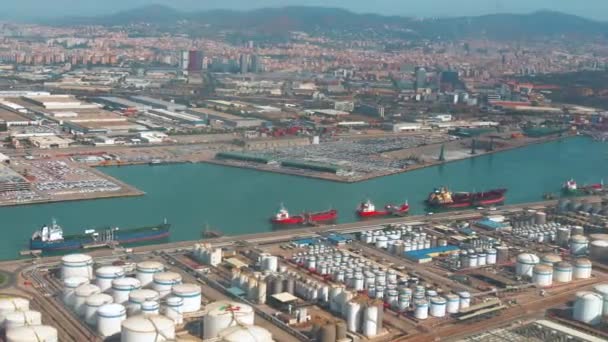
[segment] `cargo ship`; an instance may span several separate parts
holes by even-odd
[[[275,215],[270,219],[271,223],[278,225],[296,225],[311,224],[323,222],[329,222],[334,221],[338,218],[338,214],[337,210],[333,209],[321,212],[305,213],[298,215],[291,216],[286,208],[282,204],[279,209]]]
[[[124,244],[163,239],[169,237],[171,225],[165,222],[159,225],[127,229],[121,229],[117,227],[109,227],[99,231],[92,229],[85,230],[83,234],[64,235],[63,229],[54,219],[50,226],[45,225],[35,232],[30,240],[30,250],[52,251],[59,250],[75,250],[98,246],[106,246],[112,244]]]
[[[406,214],[409,210],[409,205],[407,201],[400,205],[396,205],[390,204],[386,205],[382,210],[377,210],[374,204],[371,200],[367,200],[367,201],[360,203],[356,211],[358,216],[362,218],[366,218],[383,216],[396,215],[401,215]]]
[[[591,185],[578,186],[577,182],[573,179],[566,181],[562,186],[562,192],[566,195],[576,195],[587,194],[603,190],[604,187],[603,183],[603,179],[600,183],[590,184]]]
[[[495,189],[483,192],[459,192],[453,193],[446,187],[436,189],[430,193],[426,201],[427,205],[437,208],[448,208],[446,209],[462,208],[499,204],[504,202],[507,189]]]

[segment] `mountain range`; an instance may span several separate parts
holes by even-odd
[[[138,23],[147,23],[164,27],[172,27],[188,25],[203,25],[223,30],[272,33],[284,33],[288,31],[301,31],[308,32],[321,30],[330,31],[363,31],[368,30],[401,32],[428,38],[437,37],[449,38],[468,37],[483,37],[493,39],[524,39],[568,36],[583,39],[608,38],[608,23],[596,21],[559,12],[543,11],[526,14],[498,14],[470,17],[423,19],[395,16],[386,16],[375,14],[360,14],[337,8],[313,7],[295,7],[269,8],[246,11],[218,10],[187,12],[179,11],[169,7],[158,5],[151,5],[109,15],[93,17],[75,17],[52,20],[54,24],[73,25],[92,25],[121,26]]]

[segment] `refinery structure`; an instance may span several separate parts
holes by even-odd
[[[13,284],[5,289],[0,300],[0,322],[6,341],[113,341],[136,342],[179,341],[426,341],[430,340],[483,341],[499,338],[511,340],[602,341],[608,339],[608,276],[605,263],[608,255],[608,235],[603,233],[608,223],[608,208],[599,197],[522,206],[507,206],[498,210],[449,212],[425,217],[402,217],[334,226],[311,227],[236,237],[224,237],[131,249],[93,250],[55,256],[1,263],[0,269],[12,278]]]

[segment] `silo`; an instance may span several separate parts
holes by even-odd
[[[144,315],[158,315],[160,312],[160,304],[156,301],[146,301],[141,304],[141,313]]]
[[[261,255],[261,262],[262,268],[263,270],[267,270],[273,272],[277,272],[278,268],[278,257],[276,256],[271,255],[267,253],[265,253]]]
[[[478,266],[478,255],[476,254],[469,254],[468,258],[469,264],[468,266],[471,268],[479,267]]]
[[[146,286],[152,283],[155,274],[158,273],[163,272],[165,268],[163,264],[159,262],[155,261],[144,261],[136,264],[136,277],[140,282],[142,286]]]
[[[254,312],[252,307],[248,305],[236,302],[223,301],[219,301],[207,305],[206,310],[207,311],[203,321],[204,326],[203,339],[210,339],[216,337],[220,331],[229,327],[239,325],[253,325],[254,321]]]
[[[183,312],[187,313],[199,311],[201,307],[201,301],[202,297],[201,292],[201,286],[194,284],[180,284],[173,286],[172,295],[183,299]]]
[[[509,254],[509,248],[506,246],[499,246],[495,248],[497,251],[497,263],[502,264],[508,262],[510,257]]]
[[[294,294],[295,288],[295,281],[293,277],[291,276],[290,276],[285,279],[284,293],[285,292],[287,292],[291,294]]]
[[[149,301],[158,302],[160,298],[159,293],[156,291],[148,289],[138,289],[130,292],[127,307],[127,311],[129,316],[133,316],[141,314],[142,309],[141,307],[143,303]]]
[[[571,229],[571,236],[583,236],[584,234],[584,227],[580,226],[572,226]]]
[[[163,311],[166,316],[171,319],[177,324],[182,324],[183,320],[183,299],[179,297],[171,296],[167,296],[165,302]]]
[[[445,298],[439,296],[435,296],[430,298],[430,312],[431,316],[436,317],[444,317],[446,313],[447,301]]]
[[[284,279],[282,276],[278,276],[272,279],[271,289],[271,293],[274,294],[272,295],[284,292],[284,286],[283,288],[284,283]],[[294,293],[295,291],[295,281],[294,283]]]
[[[423,320],[428,318],[429,306],[428,301],[424,299],[417,299],[415,300],[414,301],[414,315],[416,319]]]
[[[64,279],[72,277],[83,277],[89,279],[93,279],[93,260],[91,256],[84,254],[69,254],[62,257],[61,262],[61,278]]]
[[[7,314],[5,318],[4,324],[6,331],[16,328],[24,326],[38,325],[42,325],[41,318],[41,313],[37,311],[28,310],[26,311],[17,311]]]
[[[581,235],[573,235],[570,240],[570,253],[573,255],[583,255],[587,253],[588,245],[588,240],[585,236]]]
[[[251,326],[235,326],[224,329],[218,333],[218,338],[220,342],[273,342],[272,336],[270,332],[264,328],[257,326],[253,325]],[[336,339],[338,339],[338,328],[336,325]]]
[[[380,314],[381,309],[382,311],[382,303],[370,302],[363,312],[362,327],[362,333],[365,337],[372,338],[376,336],[379,332],[379,329],[381,325],[381,320],[379,320]]]
[[[590,253],[590,257],[595,260],[604,261],[608,260],[608,240],[595,240],[590,243],[590,247],[589,251]]]
[[[446,311],[451,314],[458,313],[459,311],[460,301],[460,297],[457,295],[452,294],[448,294],[446,297],[447,301]]]
[[[346,332],[347,330],[346,323],[342,321],[340,321],[336,323],[336,340],[339,341],[346,339]],[[250,342],[254,342],[256,341],[252,341]]]
[[[121,324],[126,318],[126,310],[124,306],[120,304],[115,303],[111,303],[100,306],[97,312],[97,333],[103,336],[108,337],[120,333],[121,329]]]
[[[85,314],[86,309],[85,304],[87,298],[93,295],[101,293],[101,291],[99,287],[95,285],[91,284],[83,284],[76,288],[75,293],[74,307],[73,308],[77,315],[83,317]]]
[[[361,326],[362,306],[359,300],[355,300],[348,301],[346,309],[346,319],[348,331],[354,332],[358,332]]]
[[[535,224],[540,225],[546,224],[546,213],[539,211],[537,211],[534,216],[534,218]]]
[[[557,282],[569,282],[572,280],[573,274],[573,269],[572,265],[566,262],[562,262],[558,264],[557,264],[555,268],[554,269],[554,280]]]
[[[558,227],[557,230],[556,239],[557,239],[556,243],[560,246],[564,247],[567,246],[570,239],[571,233],[571,229],[568,227]]]
[[[603,299],[602,312],[603,316],[608,316],[608,284],[604,283],[605,284],[599,284],[594,286],[594,291],[601,295],[602,299]]]
[[[262,280],[258,282],[258,283],[256,291],[257,296],[256,300],[257,304],[264,304],[266,303],[267,293],[267,286],[265,281]]]
[[[89,284],[89,279],[85,277],[70,277],[63,280],[63,284],[62,297],[63,302],[66,306],[71,308],[74,306],[75,294],[75,289],[79,286],[83,284]]]
[[[124,268],[117,266],[105,266],[99,268],[95,270],[96,280],[96,285],[101,289],[102,293],[111,288],[112,282],[114,279],[121,278],[125,276]]]
[[[516,274],[521,276],[525,276],[532,277],[533,267],[538,264],[540,260],[536,255],[529,253],[522,253],[517,256],[516,270]]]
[[[16,311],[25,311],[29,310],[30,301],[24,298],[18,297],[6,296],[8,297],[0,298],[0,323],[4,325],[5,316]]]
[[[492,248],[488,248],[490,249],[486,249],[486,264],[489,265],[493,265],[497,263],[497,250]]]
[[[329,323],[320,327],[317,340],[320,342],[331,342],[336,341],[336,329],[335,324],[331,323]]]
[[[590,234],[589,237],[590,241],[603,240],[608,241],[608,234],[601,233],[598,233],[594,234]]]
[[[542,256],[540,263],[541,264],[553,267],[563,260],[562,259],[559,255],[551,253]]]
[[[463,291],[458,293],[460,299],[460,303],[459,310],[461,310],[469,307],[470,306],[471,296],[469,292],[467,291]]]
[[[173,341],[175,338],[175,323],[171,320],[163,316],[157,315],[140,315],[138,316],[131,317],[121,322],[121,342],[152,342]]]
[[[553,268],[550,266],[542,264],[534,266],[533,273],[533,281],[537,286],[542,287],[548,287],[552,285],[553,275]]]
[[[97,310],[103,305],[112,303],[113,299],[111,295],[106,294],[102,293],[92,295],[86,299],[85,306],[85,322],[91,325],[96,325],[97,321]]]
[[[118,278],[112,281],[112,292],[114,303],[122,304],[128,301],[130,292],[142,288],[139,280],[135,278],[126,277],[124,278]]]
[[[50,326],[42,325],[33,325],[31,326],[25,326],[12,329],[6,332],[6,342],[58,342],[58,333],[56,328]]]
[[[179,273],[171,272],[161,272],[153,274],[153,289],[159,293],[161,299],[171,293],[171,290],[173,286],[177,285],[182,283],[182,277]]]
[[[592,265],[591,261],[585,258],[578,258],[574,263],[573,278],[576,279],[587,279],[591,277]]]
[[[593,325],[597,325],[601,322],[601,318],[603,302],[602,296],[594,292],[586,291],[581,291],[576,293],[576,296],[573,309],[573,319],[589,324]]]

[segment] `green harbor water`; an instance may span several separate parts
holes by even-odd
[[[267,221],[282,201],[293,215],[303,211],[318,211],[332,207],[338,210],[340,223],[357,221],[354,211],[359,201],[370,198],[380,207],[388,203],[399,203],[408,199],[414,214],[425,213],[423,200],[435,186],[448,185],[453,191],[479,191],[500,187],[509,188],[506,203],[518,203],[542,200],[542,195],[547,192],[559,193],[561,184],[572,176],[581,184],[598,182],[608,176],[608,145],[583,137],[577,137],[475,158],[354,184],[347,184],[206,164],[182,164],[155,166],[108,167],[101,170],[146,192],[144,197],[109,199],[0,208],[4,233],[0,243],[0,259],[14,259],[20,250],[26,249],[33,231],[55,217],[67,233],[79,233],[86,229],[111,225],[126,228],[160,223],[165,218],[173,224],[171,241],[199,239],[205,224],[228,235],[269,231],[273,228]]]

